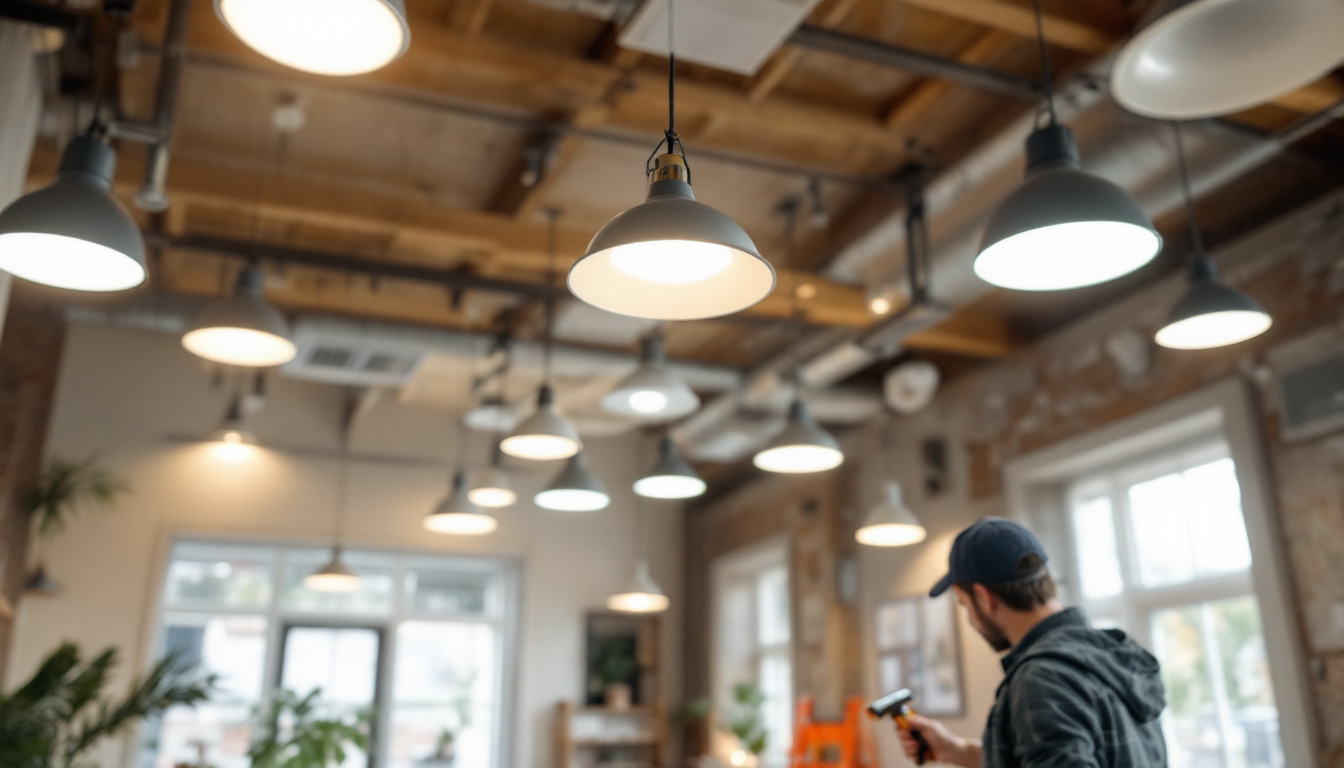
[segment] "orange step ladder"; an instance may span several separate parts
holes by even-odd
[[[844,722],[838,723],[814,722],[813,717],[813,703],[810,697],[802,697],[797,704],[793,745],[790,752],[790,768],[858,768],[872,764],[871,747],[864,710],[865,704],[861,698],[853,697],[846,702]]]

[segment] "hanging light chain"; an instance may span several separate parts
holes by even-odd
[[[1058,121],[1053,100],[1053,78],[1051,64],[1044,30],[1043,15],[1041,4],[1041,0],[1033,0],[1033,4],[1037,34],[1037,39],[1042,68],[1044,94],[1046,98],[1046,103],[1050,124],[1053,125]]]
[[[1204,245],[1196,216],[1194,198],[1190,182],[1189,173],[1183,139],[1183,133],[1179,122],[1172,121],[1177,151],[1178,170],[1187,216],[1188,234],[1196,256],[1204,253]]]

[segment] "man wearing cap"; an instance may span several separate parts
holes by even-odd
[[[1007,652],[1002,659],[1004,674],[981,741],[958,737],[937,721],[913,714],[909,724],[928,744],[934,760],[973,768],[1166,768],[1166,748],[1158,719],[1166,703],[1157,660],[1119,630],[1094,630],[1078,608],[1062,609],[1056,598],[1056,586],[1046,567],[1048,557],[1039,539],[1029,529],[1003,518],[985,518],[959,533],[949,556],[949,572],[929,592],[935,598],[950,588],[967,613],[970,624],[996,651]],[[909,733],[899,732],[904,750],[913,760],[919,746]]]

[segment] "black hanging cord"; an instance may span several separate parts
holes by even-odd
[[[687,183],[691,182],[691,172],[684,146],[675,129],[675,73],[674,30],[675,26],[674,7],[675,0],[667,0],[668,23],[667,34],[668,52],[668,121],[663,140],[656,146],[646,162],[646,176],[654,171],[654,161],[662,148],[666,147],[666,154],[680,154],[686,169]]]
[[[1044,30],[1041,0],[1033,0],[1034,11],[1039,51],[1042,65],[1043,77],[1043,86],[1050,123],[1052,125],[1056,124],[1057,118],[1053,101],[1053,78],[1050,60]]]
[[[907,271],[910,288],[911,304],[915,305],[927,302],[929,283],[927,225],[925,214],[925,200],[923,186],[923,169],[915,166],[908,175],[906,192],[907,214],[906,222],[907,236]]]
[[[547,385],[552,383],[552,356],[553,334],[554,306],[555,301],[552,293],[548,292],[545,302],[545,332],[543,352],[543,369],[544,381]],[[558,220],[561,213],[559,209],[552,208],[547,210],[546,214],[549,218],[548,235],[548,255],[547,288],[553,287],[556,275],[557,249],[557,234]]]
[[[336,516],[333,541],[333,549],[340,550],[343,540],[347,507],[348,461],[348,446],[356,405],[353,393],[347,389],[343,406],[339,440]]]
[[[1176,144],[1179,175],[1186,210],[1189,235],[1196,257],[1204,253],[1204,245],[1196,216],[1194,198],[1191,187],[1183,139],[1183,133],[1179,122],[1172,121]]]

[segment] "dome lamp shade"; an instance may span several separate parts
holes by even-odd
[[[265,275],[258,266],[249,265],[239,273],[233,295],[209,306],[182,339],[183,346],[197,356],[221,364],[245,367],[269,367],[282,365],[293,360],[297,353],[297,346],[290,340],[288,323],[280,312],[267,302],[264,296]]]
[[[1163,347],[1181,350],[1196,350],[1227,346],[1251,339],[1267,331],[1272,325],[1272,317],[1250,296],[1223,283],[1218,277],[1216,267],[1208,256],[1201,254],[1191,263],[1188,288],[1154,338]]]
[[[567,283],[573,295],[592,306],[621,315],[658,320],[686,320],[719,317],[749,308],[769,296],[775,285],[775,269],[762,257],[748,234],[728,216],[696,200],[683,156],[670,153],[657,157],[646,201],[617,215],[595,234],[585,254],[571,267]]]
[[[889,547],[907,546],[923,541],[927,534],[926,530],[913,512],[905,505],[900,485],[894,481],[888,481],[884,489],[884,498],[870,510],[863,524],[854,535],[857,541],[868,546]]]
[[[517,425],[510,435],[501,441],[500,448],[504,453],[517,458],[533,460],[554,460],[572,457],[581,451],[582,444],[577,431],[572,424],[557,413],[555,405],[554,391],[550,384],[544,384],[539,388],[536,411]]]
[[[535,495],[534,502],[537,506],[548,510],[568,512],[587,512],[605,509],[610,503],[610,498],[602,482],[589,469],[584,454],[581,452],[574,455],[560,473],[546,488]]]
[[[499,395],[488,395],[483,397],[478,405],[467,412],[463,418],[463,422],[470,428],[477,431],[500,433],[508,433],[520,423],[520,414]]]
[[[497,447],[493,453],[490,466],[479,473],[468,494],[468,500],[484,508],[501,508],[513,505],[517,499],[517,494],[512,488],[510,481],[502,466],[502,454]]]
[[[696,497],[704,494],[707,488],[705,481],[698,476],[693,469],[679,454],[675,444],[669,436],[664,435],[660,442],[660,458],[654,466],[633,484],[633,490],[639,496],[658,499],[684,499]]]
[[[342,76],[356,75],[379,69],[400,57],[409,48],[410,36],[404,0],[214,0],[217,16],[245,44],[262,55],[287,67],[319,75]]]
[[[109,145],[97,136],[85,135],[73,139],[66,149],[53,184],[20,197],[0,212],[0,268],[19,278],[58,288],[94,292],[122,291],[142,284],[147,276],[144,242],[138,225],[110,193],[117,156]]]
[[[666,368],[662,338],[654,335],[642,340],[641,365],[602,399],[603,408],[610,413],[642,419],[667,421],[683,417],[695,411],[700,405],[699,397],[679,378]]]
[[[361,578],[343,562],[341,548],[333,548],[331,559],[322,567],[305,577],[304,582],[304,587],[309,590],[317,592],[334,593],[347,593],[357,591],[361,585]]]
[[[789,418],[786,427],[771,440],[770,444],[753,456],[753,464],[760,469],[774,473],[797,474],[819,472],[833,469],[843,463],[844,456],[833,436],[819,426],[812,418],[803,399],[795,399],[790,408]]]
[[[607,608],[614,611],[629,613],[658,613],[666,610],[670,606],[670,601],[659,585],[651,577],[646,560],[640,559],[636,564],[633,572],[622,591],[609,597],[606,602]]]
[[[990,219],[974,264],[974,272],[986,282],[999,287],[1028,291],[1066,290],[1105,282],[1132,272],[1150,262],[1161,249],[1162,239],[1138,203],[1117,185],[1081,170],[1074,137],[1067,127],[1052,123],[1034,132],[1027,140],[1027,177],[1024,183],[999,204]]]
[[[1116,102],[1129,111],[1149,118],[1187,120],[1210,118],[1239,112],[1276,99],[1325,77],[1344,60],[1344,5],[1336,0],[1166,0],[1153,9],[1152,19],[1123,46],[1112,68],[1110,91]]]
[[[468,498],[465,472],[459,471],[455,473],[451,492],[423,521],[423,527],[427,530],[436,533],[461,536],[473,536],[489,534],[496,530],[498,524],[495,518]]]

